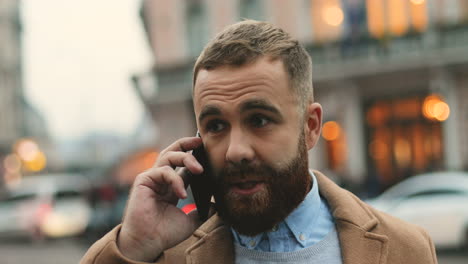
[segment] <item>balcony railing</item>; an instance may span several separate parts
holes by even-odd
[[[468,24],[439,28],[433,28],[423,33],[412,33],[399,37],[391,37],[380,39],[376,39],[369,37],[363,37],[356,40],[345,39],[341,41],[323,45],[311,44],[306,47],[313,59],[314,69],[314,81],[323,81],[390,71],[406,70],[421,67],[461,64],[468,63]]]

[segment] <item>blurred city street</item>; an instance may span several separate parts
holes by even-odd
[[[200,132],[207,147],[202,125],[194,112],[194,64],[206,43],[226,26],[245,19],[266,21],[285,30],[298,40],[312,59],[313,101],[323,106],[321,136],[307,155],[309,168],[323,172],[337,184],[379,210],[425,229],[438,250],[444,248],[464,248],[466,252],[456,251],[438,252],[440,264],[468,264],[468,83],[468,0],[299,0],[281,1],[247,0],[102,1],[82,0],[0,0],[0,264],[35,263],[77,263],[93,242],[121,222],[131,187],[137,175],[154,167],[160,154],[167,155],[164,149],[178,139]],[[193,198],[178,202],[184,213],[194,208]],[[283,156],[284,148],[268,152],[272,160]],[[259,133],[251,145],[265,136]],[[219,117],[212,119],[230,125]]]
[[[1,264],[7,264],[33,263],[40,264],[55,263],[59,264],[72,263],[78,263],[80,259],[86,251],[87,247],[86,245],[75,240],[63,240],[49,241],[45,242],[31,243],[24,241],[16,241],[12,242],[0,241],[0,248]]]
[[[61,240],[42,242],[44,243],[30,243],[22,241],[10,242],[0,241],[0,248],[1,264],[22,264],[26,263],[45,264],[59,264],[78,263],[80,259],[86,251],[88,246],[87,244],[81,241],[69,239],[61,239]],[[468,260],[468,254],[463,255],[459,253],[448,252],[448,253],[439,254],[439,264],[466,264]]]

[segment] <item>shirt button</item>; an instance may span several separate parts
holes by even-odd
[[[251,247],[255,247],[256,243],[254,240],[251,240],[249,243],[249,244]]]
[[[300,234],[299,238],[301,241],[305,241],[306,237],[304,234]]]
[[[276,232],[277,230],[278,232],[278,227],[276,224],[272,229],[272,231]]]

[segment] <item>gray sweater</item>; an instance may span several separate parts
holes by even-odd
[[[342,264],[341,252],[337,233],[334,229],[322,240],[310,247],[292,252],[265,252],[248,249],[239,245],[235,244],[235,263],[240,264],[273,263],[289,263],[298,264],[315,263],[338,264]]]

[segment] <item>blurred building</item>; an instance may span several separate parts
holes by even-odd
[[[16,0],[0,0],[0,188],[6,180],[20,178],[20,172],[30,165],[36,169],[45,165],[45,158],[43,150],[52,148],[49,137],[45,120],[41,114],[26,100],[24,92],[22,69],[22,28],[20,10],[20,1]],[[30,155],[34,152],[38,155],[30,158],[32,159],[26,162],[21,165],[21,158],[15,153],[21,142],[25,143]]]
[[[245,18],[270,21],[289,32],[303,43],[312,56],[314,65],[313,76],[316,100],[324,106],[323,140],[311,151],[310,166],[334,174],[338,180],[351,186],[359,186],[369,193],[378,193],[406,177],[422,172],[445,169],[458,170],[468,166],[468,96],[468,1],[460,0],[277,0],[176,0],[172,1],[144,0],[141,15],[155,59],[154,67],[149,72],[134,77],[137,90],[159,128],[159,144],[163,148],[179,137],[194,134],[196,130],[191,101],[191,89],[192,67],[201,49],[213,35],[227,25]]]
[[[25,117],[24,108],[24,97],[22,84],[21,49],[21,27],[19,11],[19,1],[13,0],[1,0],[0,3],[0,145],[4,148],[9,148],[11,143],[20,135],[24,134],[24,121]]]

